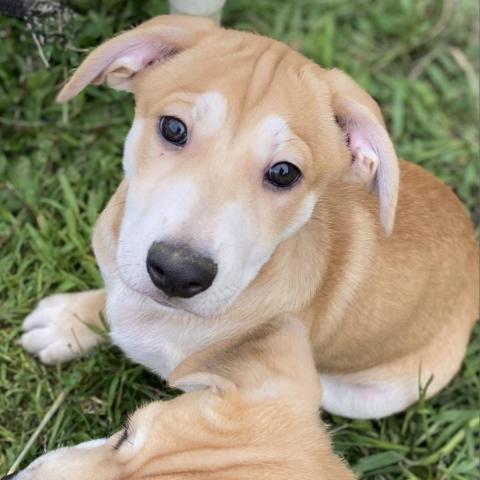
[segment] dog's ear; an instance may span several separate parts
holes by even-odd
[[[218,28],[212,20],[205,18],[168,15],[154,18],[131,30],[117,36],[101,45],[89,54],[57,96],[57,101],[64,102],[75,96],[89,84],[99,84],[105,81],[112,88],[120,90],[131,91],[132,80],[137,73],[152,64],[165,60],[169,57],[196,44],[199,40],[214,29]]]
[[[398,161],[393,145],[387,132],[380,108],[370,95],[346,74],[338,70],[324,70],[319,68],[317,73],[328,85],[331,95],[332,106],[337,122],[345,134],[345,141],[351,152],[351,166],[343,180],[362,184],[370,191],[379,197],[380,217],[380,222],[386,234],[390,235],[393,229],[398,195],[399,181],[399,170]]]

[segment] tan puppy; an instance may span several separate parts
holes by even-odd
[[[30,467],[15,476],[15,480],[132,480],[136,479],[263,480],[353,480],[354,476],[331,450],[328,437],[319,419],[320,388],[305,329],[298,320],[285,318],[258,328],[252,332],[219,345],[214,345],[183,362],[172,376],[172,383],[182,387],[203,388],[170,401],[152,403],[140,409],[131,417],[124,430],[105,440],[96,440],[71,448],[63,448],[40,457]]]
[[[55,296],[43,301],[24,323],[23,346],[47,364],[66,361],[100,341],[85,324],[99,322],[99,311],[105,311],[113,340],[128,356],[166,378],[186,358],[210,345],[250,331],[287,311],[299,316],[307,327],[324,393],[322,406],[330,412],[356,418],[382,417],[404,409],[418,398],[419,388],[434,376],[426,395],[432,395],[446,385],[459,368],[478,310],[478,251],[470,221],[455,194],[423,169],[407,162],[398,162],[376,102],[351,79],[340,71],[322,69],[280,42],[249,33],[223,29],[206,20],[172,16],[158,17],[103,44],[88,56],[58,96],[60,102],[72,98],[90,83],[107,82],[111,87],[134,92],[136,103],[135,118],[125,144],[124,162],[125,178],[98,221],[94,237],[94,249],[105,280],[105,290]]]

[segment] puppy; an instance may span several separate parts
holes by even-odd
[[[328,437],[319,419],[320,388],[306,331],[300,321],[293,318],[281,318],[241,336],[208,348],[185,360],[172,374],[171,382],[177,386],[196,390],[170,401],[152,403],[138,410],[130,419],[123,430],[108,438],[84,443],[72,448],[63,448],[40,457],[25,470],[15,476],[15,480],[88,480],[179,479],[312,480],[353,480],[354,476],[331,450]]]
[[[417,400],[420,388],[430,380],[427,397],[436,393],[449,382],[460,366],[471,330],[478,314],[478,252],[471,223],[460,202],[448,188],[423,169],[405,161],[398,162],[377,103],[347,75],[337,70],[324,70],[280,42],[254,34],[224,29],[205,19],[170,16],[153,19],[104,43],[89,55],[58,95],[59,102],[71,99],[90,84],[106,83],[113,88],[133,92],[136,103],[134,120],[125,142],[123,162],[125,178],[98,220],[92,244],[106,285],[102,290],[54,296],[43,301],[23,323],[22,346],[48,364],[66,361],[100,342],[87,324],[97,324],[103,311],[110,326],[112,340],[132,359],[166,378],[182,361],[208,346],[248,332],[288,311],[300,317],[307,328],[323,392],[323,408],[333,413],[355,418],[379,418],[402,410]]]

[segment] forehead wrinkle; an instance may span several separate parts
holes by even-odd
[[[248,78],[244,95],[242,108],[247,108],[252,105],[258,105],[267,95],[275,78],[279,72],[283,63],[284,59],[288,56],[289,52],[288,48],[276,43],[270,43],[261,53],[257,55],[253,64],[251,74]]]
[[[244,127],[248,127],[251,119],[250,114],[262,106],[271,103],[270,95],[276,88],[274,78],[284,71],[284,60],[290,56],[289,48],[278,42],[271,40],[265,42],[255,38],[256,42],[253,46],[249,41],[252,35],[248,35],[245,42],[242,46],[242,51],[246,52],[246,58],[241,62],[236,62],[227,73],[232,80],[232,85],[235,85],[235,95],[232,99],[236,107],[232,114],[234,114],[234,128],[236,132]],[[277,82],[279,86],[282,82]]]

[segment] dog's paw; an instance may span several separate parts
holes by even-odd
[[[23,334],[20,339],[20,343],[26,351],[39,357],[40,361],[45,364],[51,365],[68,361],[88,351],[102,341],[102,336],[94,332],[91,327],[101,325],[100,314],[102,306],[98,299],[99,291],[86,292],[70,294],[59,294],[48,297],[42,300],[31,314],[26,317],[22,326]]]

